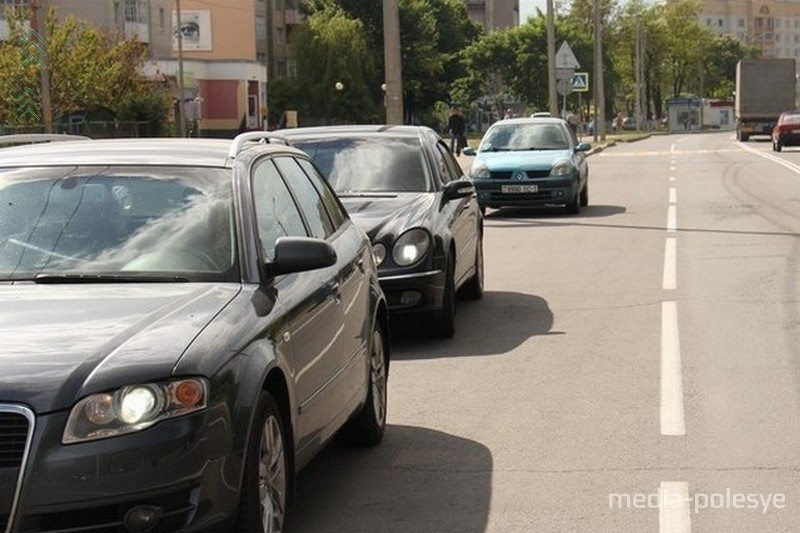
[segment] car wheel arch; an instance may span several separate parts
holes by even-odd
[[[387,303],[382,299],[378,304],[373,320],[380,325],[384,333],[385,353],[385,364],[387,379],[390,369],[390,354],[389,345],[391,332],[390,331],[390,322]]]
[[[263,383],[261,390],[270,394],[277,405],[284,424],[287,437],[285,445],[288,458],[288,473],[291,477],[295,475],[295,457],[294,417],[292,415],[292,402],[286,378],[282,370],[277,367],[273,367],[267,375]],[[251,431],[256,430],[253,423],[251,425]],[[294,494],[288,494],[290,502]],[[290,487],[294,488],[294,483],[290,483]]]

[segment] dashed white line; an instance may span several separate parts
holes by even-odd
[[[662,435],[677,436],[685,435],[686,431],[685,427],[682,376],[678,321],[677,305],[675,301],[664,301],[662,305],[661,372],[660,390],[661,394],[660,413],[660,423]]]
[[[666,239],[663,275],[663,290],[675,290],[677,287],[677,239],[673,237]]]
[[[675,187],[671,187],[669,190],[669,202],[670,204],[674,204],[677,202],[677,198],[676,189]]]
[[[668,207],[667,222],[667,228],[666,228],[668,232],[677,232],[677,220],[676,205],[671,205]]]
[[[659,533],[689,533],[691,529],[690,506],[688,483],[684,482],[665,482],[660,483],[659,500]]]

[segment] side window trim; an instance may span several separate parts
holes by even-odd
[[[296,205],[304,224],[306,231],[309,236],[314,236],[314,232],[305,209],[302,204],[298,199],[298,191],[295,190],[290,181],[281,170],[280,165],[275,162],[275,166]],[[331,233],[325,236],[325,240],[329,240],[332,234],[335,233],[336,229],[330,216],[318,191],[298,162],[294,154],[275,154],[274,160],[281,158],[291,160],[292,164],[296,165],[301,174],[308,180],[309,185],[316,195],[325,210],[327,216],[327,220],[332,229]]]

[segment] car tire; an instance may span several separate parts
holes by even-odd
[[[441,338],[450,338],[454,336],[455,330],[455,295],[454,268],[452,260],[449,256],[446,262],[445,284],[441,310],[435,313],[431,322],[431,333],[434,337]]]
[[[587,180],[580,194],[580,206],[584,207],[588,206],[589,202],[589,193],[588,180]]]
[[[475,273],[466,283],[462,288],[462,295],[466,298],[472,300],[478,300],[483,297],[484,287],[484,275],[483,238],[482,234],[479,234],[475,260]]]
[[[358,415],[349,421],[343,432],[351,444],[363,446],[372,446],[380,443],[385,433],[388,392],[388,361],[383,328],[377,320],[370,340],[369,355],[368,391],[365,403]]]
[[[580,193],[576,193],[572,199],[565,205],[566,213],[569,214],[579,214],[580,210],[580,197],[579,199]]]
[[[262,391],[258,399],[255,422],[249,440],[244,470],[238,517],[235,530],[238,533],[280,533],[284,528],[286,510],[289,502],[294,478],[290,466],[286,424],[274,399],[268,392]]]
[[[773,147],[774,151],[779,152],[783,151],[782,150],[782,143],[781,145],[780,141],[776,141],[773,145]]]

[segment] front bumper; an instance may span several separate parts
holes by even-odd
[[[155,510],[158,518],[152,533],[219,531],[231,524],[237,508],[243,453],[231,449],[230,425],[226,411],[220,407],[166,421],[140,432],[107,439],[68,445],[60,444],[67,412],[37,417],[11,533],[115,533],[130,530],[124,525],[138,509]]]
[[[425,272],[379,276],[380,285],[386,297],[389,311],[393,313],[412,313],[437,310],[442,308],[445,280],[445,276],[443,270],[431,270]]]
[[[533,180],[490,179],[473,180],[478,196],[478,202],[481,207],[526,206],[559,205],[564,205],[577,195],[577,182],[574,178],[568,177],[566,178],[544,178]],[[537,192],[509,193],[502,190],[504,185],[537,185]]]

